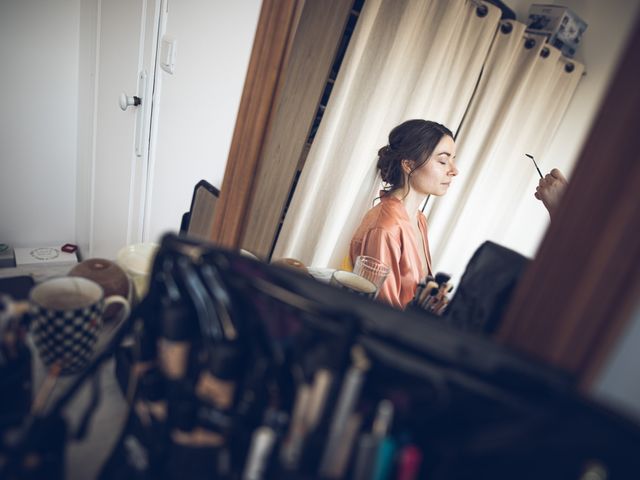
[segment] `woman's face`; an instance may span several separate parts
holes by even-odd
[[[412,189],[423,195],[433,195],[440,196],[446,193],[452,180],[459,172],[455,166],[456,147],[454,140],[446,134],[440,141],[434,150],[430,158],[414,171],[409,178],[409,184]]]

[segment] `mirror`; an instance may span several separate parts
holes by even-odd
[[[614,232],[593,226],[593,217],[585,214],[585,202],[605,217],[604,208],[615,208],[629,212],[620,196],[637,189],[637,178],[624,178],[626,190],[609,191],[606,201],[595,203],[588,201],[594,198],[603,199],[602,191],[592,182],[595,170],[614,185],[619,185],[618,174],[605,169],[609,162],[603,162],[599,151],[616,150],[615,165],[631,167],[634,151],[628,128],[608,122],[601,134],[589,136],[589,148],[580,156],[588,161],[581,161],[576,173],[581,172],[580,182],[573,181],[569,188],[571,204],[567,206],[565,220],[569,220],[578,230],[564,228],[563,222],[554,222],[545,241],[545,255],[539,255],[532,264],[536,267],[528,277],[528,283],[517,298],[518,310],[511,320],[516,320],[517,327],[515,336],[504,341],[510,345],[537,355],[556,365],[564,365],[581,375],[586,389],[595,380],[594,375],[612,346],[612,341],[603,342],[600,334],[583,336],[580,314],[566,319],[565,312],[592,312],[594,322],[599,323],[611,340],[628,319],[623,310],[636,304],[637,300],[631,285],[611,294],[610,301],[602,304],[600,295],[594,290],[592,295],[585,293],[576,279],[599,279],[597,285],[610,292],[611,288],[601,283],[600,273],[610,264],[624,276],[627,271],[637,281],[637,273],[629,272],[629,263],[602,252],[596,255],[576,256],[572,246],[579,244],[595,247],[599,241],[613,241]],[[264,168],[264,159],[259,159],[254,157],[229,158],[239,173],[227,176],[236,185],[249,184],[254,198],[262,177],[254,174],[257,168]],[[249,208],[241,207],[246,196],[236,189],[223,191],[221,197],[226,197],[229,210],[225,210],[224,220],[235,226],[234,233],[245,227]],[[626,34],[614,42],[603,43],[596,40],[607,37],[595,36],[595,51],[620,53],[627,39]],[[607,90],[613,69],[606,75],[594,66],[583,81],[591,79],[601,86],[600,94]],[[268,121],[244,128],[239,124],[243,139],[251,143],[251,134],[263,134],[268,127]],[[636,69],[632,61],[627,70],[622,70],[622,89],[618,84],[608,93],[631,91],[629,73]],[[616,109],[620,107],[632,117],[638,103],[626,102],[626,94],[622,93],[613,105]],[[584,124],[590,124],[598,107],[587,103],[575,104],[584,115]],[[590,356],[575,371],[576,348],[584,349]],[[581,150],[582,140],[572,145],[562,143],[560,151],[565,154]],[[616,25],[616,20],[610,19],[599,24],[598,30],[603,33]],[[225,239],[226,229],[219,232],[219,238],[233,247],[238,238],[231,235]],[[580,237],[582,227],[594,235]],[[573,329],[581,334],[567,336],[567,328]],[[590,13],[598,9],[594,3],[588,3]],[[532,330],[540,334],[534,339],[527,333]],[[629,225],[637,227],[637,221],[629,217]],[[627,25],[630,33],[632,24],[623,21],[621,25]],[[259,72],[250,79],[261,79]],[[575,126],[567,124],[565,128],[571,130]],[[626,12],[632,17],[636,10]],[[595,29],[597,21],[589,26]],[[264,47],[270,52],[274,48]]]
[[[599,40],[614,25],[621,25],[621,20],[629,29],[632,22],[610,17],[606,21],[604,15],[611,15],[611,12],[596,15],[598,7],[594,1],[587,9],[583,1],[567,5],[586,18],[590,24],[576,58],[586,64],[587,75],[582,78],[552,141],[549,146],[548,134],[543,141],[547,153],[542,156],[536,155],[542,169],[547,171],[556,166],[569,175],[591,123],[592,118],[607,87],[610,76],[616,64],[612,59],[619,53],[624,44],[624,35],[616,41],[607,42],[606,48]],[[288,196],[290,179],[294,177],[299,158],[294,155],[292,163],[294,168],[290,171],[282,167],[282,155],[271,155],[264,153],[264,162],[269,162],[273,157],[274,163],[269,166],[262,165],[253,195],[253,204],[248,213],[249,219],[245,234],[243,246],[262,255],[268,255],[272,244],[264,245],[264,239],[273,235],[281,218],[280,202],[285,203]],[[532,257],[548,222],[547,212],[533,196],[537,179],[537,173],[524,153],[531,153],[522,145],[518,156],[505,159],[499,158],[495,161],[518,162],[526,177],[524,184],[519,178],[517,190],[518,206],[511,206],[505,218],[496,220],[504,228],[511,228],[507,245]],[[308,211],[304,221],[298,223],[298,228],[312,228],[311,219],[316,212],[320,212],[326,207],[326,198],[333,196],[335,191],[310,188],[312,201],[307,205]],[[327,254],[318,259],[311,257],[299,257],[297,250],[280,249],[276,248],[276,256],[291,256],[319,266],[337,266],[344,253]],[[440,215],[437,227],[431,223],[436,220],[430,216],[431,238],[435,244],[446,230],[454,229],[456,215]],[[453,249],[453,253],[449,253],[449,257],[457,256],[457,272],[452,272],[459,274],[474,250],[479,244],[479,240],[469,243],[462,255],[459,249]],[[466,157],[459,151],[461,175],[454,183],[463,184],[462,177],[472,173],[470,154]],[[375,153],[385,139],[381,134],[382,140],[373,141],[368,144],[368,150],[357,151],[361,155],[366,155],[371,161],[375,161]],[[484,195],[481,199],[483,211],[491,211],[495,205],[500,205],[501,197]],[[512,6],[521,20],[526,19],[529,5],[525,2],[513,2]],[[283,130],[282,135],[286,137],[286,145],[299,140],[292,133],[293,125]],[[357,119],[351,121],[378,127],[379,119],[368,116],[366,123]],[[495,178],[485,178],[482,188],[490,191]],[[323,176],[322,170],[318,169],[312,176],[314,182],[322,182]],[[462,144],[473,133],[462,130],[459,140]],[[452,191],[439,202],[444,210],[452,195]],[[440,255],[436,246],[432,251],[437,269]],[[465,236],[458,229],[449,236],[454,240]],[[340,129],[349,128],[348,119],[333,130],[340,133]],[[513,129],[521,129],[524,124],[519,121],[511,121]],[[272,149],[275,151],[285,143],[274,140]],[[342,232],[347,238],[353,230],[354,224]],[[275,132],[281,123],[276,119],[271,125]],[[316,235],[310,243],[322,241],[323,235]],[[335,94],[336,84],[329,100],[328,110]],[[346,163],[345,158],[350,159],[350,155],[344,155],[337,160]],[[301,99],[294,95],[289,95],[284,98],[294,98],[298,103]],[[607,66],[596,57],[607,58]],[[366,56],[366,46],[361,46],[362,54]],[[590,67],[592,61],[588,56],[593,56],[594,68]],[[318,57],[313,57],[314,64],[319,63]],[[305,32],[310,30],[305,23],[305,28],[300,30]],[[314,18],[316,23],[321,21],[316,14]],[[300,115],[289,115],[293,118],[300,119]],[[350,199],[345,199],[344,203],[351,205]],[[270,144],[268,140],[265,150],[269,150]],[[292,51],[292,58],[295,58],[295,47]],[[459,195],[464,197],[465,192],[459,191]],[[341,136],[342,144],[348,143]],[[331,174],[336,175],[336,170],[330,170]],[[347,68],[343,62],[341,71]],[[396,76],[401,80],[402,76],[399,72]],[[283,108],[285,99],[278,107]],[[282,192],[278,190],[283,182]],[[287,228],[285,219],[283,230]],[[301,22],[305,21],[303,12]],[[341,103],[349,100],[341,99]],[[324,127],[321,122],[320,131]],[[387,128],[383,134],[389,133]],[[304,152],[302,145],[299,150]]]

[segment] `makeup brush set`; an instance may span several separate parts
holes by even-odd
[[[449,283],[451,276],[443,272],[439,272],[434,276],[429,275],[418,284],[414,297],[408,307],[416,308],[420,308],[436,315],[443,315],[445,312],[450,300],[448,294],[453,290],[453,285]]]
[[[40,454],[40,467],[30,472],[29,478],[63,478],[58,451],[47,440],[60,438],[60,409],[109,355],[130,360],[118,362],[120,384],[132,408],[122,434],[101,471],[99,479],[358,479],[561,479],[602,478],[589,476],[604,470],[611,478],[635,478],[640,470],[640,429],[623,418],[578,395],[564,374],[522,358],[483,337],[448,326],[441,316],[409,309],[404,312],[317,281],[294,270],[271,265],[211,246],[168,234],[156,255],[147,295],[109,345],[49,411],[49,415],[26,427],[12,451],[15,471],[27,455]],[[127,356],[123,355],[122,339],[128,338]]]

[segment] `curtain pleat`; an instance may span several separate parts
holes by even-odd
[[[548,47],[540,37],[525,34],[525,24],[508,20],[500,28],[490,51],[481,80],[466,117],[457,135],[457,154],[460,173],[446,196],[433,203],[428,214],[432,255],[437,269],[453,273],[454,279],[459,278],[475,249],[486,239],[514,249],[528,256],[532,256],[548,222],[539,214],[532,217],[522,214],[528,210],[522,206],[537,203],[541,214],[545,208],[532,197],[539,177],[531,160],[525,154],[534,155],[544,174],[554,167],[553,159],[546,159],[545,155],[584,70],[583,65],[563,58],[557,49]]]
[[[344,59],[320,126],[309,153],[272,257],[294,257],[309,265],[338,267],[347,252],[350,239],[366,210],[371,207],[380,187],[380,181],[376,174],[377,149],[386,144],[389,131],[402,121],[412,118],[425,118],[443,123],[454,131],[458,128],[470,101],[499,23],[500,11],[489,3],[486,17],[477,16],[475,4],[466,0],[366,0]]]

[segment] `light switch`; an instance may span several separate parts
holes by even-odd
[[[175,69],[176,47],[176,40],[171,37],[165,36],[161,40],[160,61],[160,65],[163,70],[169,74],[173,74]]]

